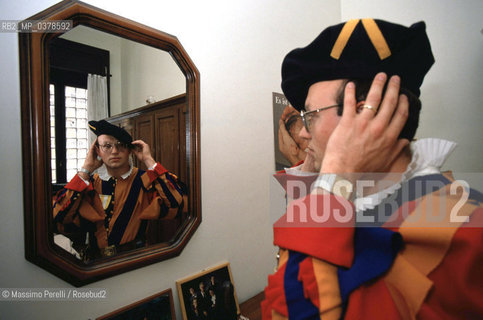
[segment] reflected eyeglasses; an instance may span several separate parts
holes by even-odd
[[[339,104],[334,104],[336,105],[332,105],[316,109],[316,110],[309,111],[305,111],[301,110],[300,114],[305,128],[309,133],[312,126],[312,119],[315,114],[325,110],[342,106]]]
[[[99,145],[103,152],[109,153],[112,152],[113,148],[116,147],[118,151],[126,151],[124,150],[128,149],[128,145],[125,143],[121,142],[117,142],[113,144],[111,143],[106,143],[102,145]]]

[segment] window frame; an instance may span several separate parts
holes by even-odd
[[[50,43],[50,63],[49,84],[54,84],[55,118],[55,124],[56,182],[52,184],[53,192],[60,191],[67,183],[66,134],[65,93],[65,87],[68,86],[87,89],[87,80],[88,74],[96,74],[107,77],[108,105],[108,117],[110,113],[110,76],[109,51],[60,38],[57,38]]]

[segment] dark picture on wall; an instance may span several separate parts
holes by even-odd
[[[280,93],[272,92],[273,108],[273,118],[275,157],[275,170],[277,171],[282,170],[287,167],[295,166],[305,159],[306,155],[306,150],[308,146],[308,140],[304,139],[299,136],[300,131],[304,125],[299,111],[298,111],[292,107],[284,95]]]
[[[174,309],[173,298],[171,289],[168,289],[157,294],[153,295],[110,313],[97,318],[97,320],[172,320],[176,320]]]
[[[177,281],[177,285],[181,308],[184,320],[196,320],[200,319],[213,320],[236,320],[239,313],[239,308],[235,289],[229,264],[230,263],[226,262],[215,267],[204,270],[196,274]]]

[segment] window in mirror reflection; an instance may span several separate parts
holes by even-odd
[[[74,176],[86,156],[89,143],[87,122],[89,118],[97,120],[108,117],[108,81],[107,76],[109,68],[109,51],[62,39],[55,39],[50,46],[50,104],[51,146],[52,180],[54,184],[54,191],[58,190]]]
[[[87,137],[87,90],[82,88],[78,88],[68,86],[64,87],[65,95],[65,110],[66,146],[65,151],[66,159],[60,160],[65,165],[67,181],[72,179],[83,162],[87,153],[87,148],[88,144]],[[49,88],[50,90],[50,107],[51,113],[50,124],[52,136],[51,139],[52,177],[53,183],[57,183],[57,165],[55,137],[56,128],[55,121],[55,85],[51,84]]]
[[[67,173],[67,181],[71,180],[77,172],[78,168],[81,167],[87,153],[87,148],[88,144],[87,137],[87,91],[86,89],[71,87],[65,87],[66,95],[66,155],[67,163],[66,167]]]
[[[51,146],[51,167],[52,179],[52,183],[56,183],[57,182],[56,173],[56,158],[55,135],[55,87],[52,83],[49,86],[49,100],[50,112],[50,116]]]

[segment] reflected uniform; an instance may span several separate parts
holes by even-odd
[[[109,256],[116,252],[105,248],[122,251],[123,247],[127,250],[144,245],[145,235],[148,220],[161,219],[175,219],[182,215],[187,206],[184,195],[177,181],[177,177],[166,170],[161,164],[157,163],[152,170],[144,171],[134,167],[122,177],[118,179],[103,180],[97,173],[91,176],[88,184],[77,175],[59,192],[54,200],[53,213],[57,231],[67,236],[75,241],[75,237],[86,232],[91,236],[91,244],[101,248],[101,254]],[[85,237],[77,240],[85,242]]]

